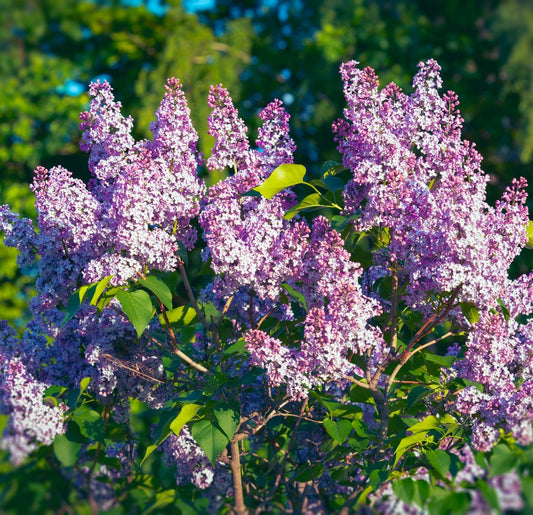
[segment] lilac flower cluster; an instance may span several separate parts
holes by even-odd
[[[459,392],[456,403],[457,409],[462,413],[470,416],[474,420],[473,431],[473,446],[478,450],[490,450],[499,440],[500,430],[511,433],[522,446],[533,442],[532,424],[533,418],[533,319],[521,324],[516,320],[521,315],[527,316],[533,314],[533,274],[514,281],[508,281],[506,294],[502,300],[509,314],[498,311],[487,310],[482,313],[479,321],[469,334],[465,358],[456,364],[456,370],[459,376],[483,385],[483,391],[479,391],[475,386],[470,386]]]
[[[260,115],[264,122],[257,139],[257,149],[251,149],[246,136],[244,123],[238,116],[227,91],[220,86],[212,87],[208,99],[212,112],[209,118],[209,134],[215,137],[215,144],[207,165],[210,170],[230,168],[235,172],[229,177],[213,186],[203,204],[199,219],[207,246],[204,255],[204,259],[211,258],[211,267],[216,274],[213,290],[217,297],[228,297],[239,289],[248,287],[259,299],[278,300],[283,282],[289,282],[300,274],[308,227],[303,221],[289,221],[283,219],[284,212],[295,203],[292,193],[282,192],[270,200],[257,196],[241,196],[260,184],[279,165],[292,162],[294,143],[288,134],[288,115],[278,101],[271,103]]]
[[[472,144],[461,140],[461,119],[456,95],[450,91],[442,97],[438,93],[441,83],[438,64],[433,60],[421,64],[413,82],[414,92],[408,97],[394,83],[379,91],[377,77],[372,69],[359,70],[356,62],[345,63],[341,69],[347,103],[345,119],[334,124],[335,137],[345,165],[354,173],[344,192],[345,212],[358,215],[353,225],[359,230],[389,227],[390,242],[376,258],[376,266],[396,269],[401,281],[407,288],[407,299],[417,309],[431,308],[427,301],[430,296],[459,290],[459,300],[494,307],[506,277],[508,267],[526,242],[527,210],[525,206],[525,180],[515,181],[494,209],[485,202],[487,177],[480,168],[481,158]]]
[[[20,351],[14,330],[9,327],[5,321],[0,321],[0,414],[10,415],[0,443],[0,449],[9,450],[12,462],[17,465],[21,463],[29,453],[38,448],[39,444],[50,445],[53,441],[55,436],[65,432],[63,414],[67,408],[63,406],[47,405],[40,401],[43,397],[45,389],[50,385],[35,378],[31,366],[31,359],[27,367],[24,353]]]
[[[152,125],[153,140],[135,142],[131,136],[132,119],[121,116],[119,103],[115,103],[109,83],[93,84],[90,89],[91,103],[89,111],[81,114],[82,149],[90,152],[89,165],[94,177],[87,186],[62,167],[36,169],[32,189],[35,193],[38,216],[36,232],[28,219],[21,220],[5,206],[0,207],[0,228],[5,234],[5,243],[20,249],[20,266],[31,264],[38,255],[37,296],[30,302],[34,317],[20,341],[8,344],[13,338],[3,334],[0,338],[0,353],[7,347],[11,349],[0,377],[3,412],[12,416],[1,443],[17,462],[37,446],[37,442],[50,444],[54,435],[63,431],[63,410],[42,404],[42,395],[47,385],[56,384],[76,389],[83,378],[91,377],[91,390],[103,403],[114,403],[114,417],[127,422],[129,415],[129,396],[134,395],[155,409],[161,407],[170,395],[163,373],[160,347],[144,337],[139,341],[130,322],[121,316],[115,300],[98,315],[95,307],[85,306],[62,328],[63,308],[75,290],[82,285],[112,275],[111,284],[120,285],[152,269],[174,270],[178,263],[177,252],[180,244],[191,250],[198,236],[190,221],[198,214],[200,198],[204,195],[204,186],[197,176],[197,169],[202,161],[196,150],[197,137],[181,86],[177,80],[169,78],[165,94]],[[53,345],[47,344],[46,337],[54,338]]]
[[[363,294],[359,281],[362,271],[359,265],[351,261],[349,253],[343,248],[343,242],[338,233],[331,229],[328,219],[317,217],[314,221],[307,251],[304,257],[304,265],[299,286],[306,300],[308,311],[305,321],[303,338],[294,346],[289,347],[280,340],[269,336],[261,330],[250,330],[245,337],[252,363],[266,369],[270,384],[274,386],[287,385],[288,394],[295,399],[302,399],[307,396],[308,390],[330,381],[338,381],[347,375],[357,374],[359,370],[351,363],[351,354],[363,355],[369,350],[376,361],[388,352],[388,347],[379,328],[370,325],[370,320],[382,312],[378,302]]]
[[[192,483],[200,489],[206,489],[213,483],[214,473],[214,469],[205,453],[193,438],[187,426],[183,426],[178,436],[171,434],[161,445],[165,462],[170,467],[175,468],[176,481],[178,485]]]

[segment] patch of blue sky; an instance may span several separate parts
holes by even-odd
[[[90,82],[106,82],[111,83],[112,81],[112,76],[106,73],[102,73],[104,74],[100,74],[92,78]]]
[[[80,81],[68,79],[63,85],[57,87],[56,90],[57,93],[69,96],[78,96],[83,93],[86,89],[85,85]]]
[[[167,8],[163,0],[149,0],[146,2],[143,0],[122,0],[122,5],[133,7],[137,7],[144,4],[148,10],[152,13],[157,16],[164,16],[166,12]]]
[[[185,10],[191,13],[202,11],[210,10],[215,8],[216,2],[215,0],[183,0],[183,6]]]

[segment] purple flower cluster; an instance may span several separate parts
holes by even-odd
[[[345,165],[354,173],[344,192],[345,212],[357,215],[354,225],[356,229],[389,228],[390,243],[375,258],[377,266],[397,269],[401,282],[406,285],[406,300],[421,311],[432,307],[426,300],[432,295],[446,294],[459,288],[459,300],[494,307],[506,277],[508,267],[526,242],[527,210],[525,206],[525,180],[515,181],[494,209],[485,202],[487,177],[480,168],[481,158],[472,144],[461,140],[461,119],[456,94],[449,92],[441,97],[437,91],[441,86],[438,63],[431,60],[421,64],[413,82],[414,92],[408,97],[394,83],[379,91],[377,77],[371,68],[360,70],[355,62],[345,63],[341,69],[347,103],[345,119],[334,124],[335,137]]]
[[[260,116],[264,122],[257,139],[257,149],[250,149],[243,123],[234,107],[227,91],[220,86],[212,87],[208,100],[212,111],[209,120],[209,134],[215,137],[213,152],[207,162],[208,168],[212,170],[230,167],[234,173],[211,188],[203,204],[199,219],[207,246],[204,258],[211,258],[211,267],[216,274],[213,290],[217,297],[227,297],[241,288],[248,288],[260,299],[278,300],[282,283],[289,282],[300,273],[308,228],[306,222],[284,220],[283,215],[295,202],[292,193],[282,192],[270,200],[257,196],[242,196],[258,185],[279,165],[292,162],[294,143],[288,134],[288,115],[279,102],[274,102],[265,108]]]
[[[89,111],[82,114],[80,127],[84,130],[81,147],[90,152],[89,167],[94,177],[87,186],[62,167],[36,169],[32,188],[36,197],[38,231],[34,230],[30,220],[21,220],[5,206],[0,207],[0,228],[5,234],[5,243],[20,250],[19,265],[26,266],[38,257],[37,296],[30,302],[34,318],[16,347],[4,333],[0,338],[0,353],[9,347],[11,350],[1,374],[0,395],[3,399],[3,413],[12,415],[1,444],[10,450],[13,460],[19,461],[38,445],[34,442],[51,443],[54,434],[63,431],[62,410],[41,403],[46,385],[57,384],[76,389],[83,378],[91,377],[91,391],[105,403],[114,402],[115,419],[127,421],[129,414],[129,398],[132,394],[154,408],[162,407],[169,395],[161,363],[161,349],[146,338],[138,339],[130,322],[118,314],[119,306],[112,303],[98,315],[95,307],[85,306],[62,328],[64,314],[60,309],[66,305],[73,292],[82,285],[112,275],[111,284],[121,285],[153,269],[168,271],[177,268],[179,243],[191,250],[198,236],[190,221],[198,215],[200,199],[206,190],[196,174],[201,159],[196,150],[197,137],[181,86],[177,80],[169,78],[165,94],[152,125],[153,140],[136,142],[130,136],[132,120],[121,116],[119,103],[115,102],[109,84],[93,84],[90,89],[91,103]],[[53,345],[47,344],[46,337],[53,337]]]
[[[519,315],[533,315],[533,274],[507,283],[507,294],[502,299],[508,315],[501,310],[487,310],[481,314],[480,320],[469,334],[465,358],[456,364],[456,369],[459,376],[483,385],[483,391],[479,391],[475,386],[470,386],[459,392],[455,406],[460,412],[473,417],[473,446],[478,450],[489,450],[499,441],[500,429],[513,435],[521,445],[527,445],[533,441],[532,425],[533,417],[533,319],[521,324],[516,320]]]
[[[177,485],[192,483],[200,489],[206,489],[213,483],[214,475],[214,469],[205,453],[193,438],[187,426],[183,426],[178,436],[171,434],[161,445],[165,462],[170,467],[175,468],[176,479]]]
[[[318,216],[314,221],[301,275],[298,286],[306,300],[308,311],[305,321],[303,338],[295,345],[287,346],[281,340],[269,336],[261,330],[250,330],[245,337],[253,364],[265,368],[271,386],[286,385],[288,393],[294,400],[307,397],[308,390],[330,381],[337,381],[348,375],[357,374],[358,370],[350,361],[352,354],[363,355],[369,350],[375,360],[389,351],[380,329],[370,325],[370,320],[382,312],[377,301],[363,294],[359,281],[362,271],[359,265],[351,261],[349,253],[343,248],[343,242],[339,234],[331,228],[328,220]]]
[[[31,368],[31,359],[28,368],[26,364],[25,355],[19,345],[14,332],[5,321],[0,321],[0,414],[10,415],[0,443],[1,448],[10,452],[11,461],[15,464],[20,464],[28,454],[37,449],[40,444],[49,445],[53,442],[55,435],[65,433],[64,419],[63,415],[66,410],[64,406],[47,405],[41,401],[45,390],[50,384],[44,383],[35,377]]]

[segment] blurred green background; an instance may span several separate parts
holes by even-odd
[[[342,114],[344,103],[338,70],[340,63],[353,58],[376,69],[382,85],[394,80],[408,93],[418,62],[433,57],[441,64],[444,89],[457,91],[465,120],[464,137],[475,142],[484,159],[483,168],[491,176],[490,197],[493,202],[514,176],[525,176],[533,185],[533,2],[516,0],[448,0],[444,2],[365,0],[264,0],[260,1],[180,0],[0,0],[0,204],[8,203],[26,216],[33,216],[30,192],[26,186],[36,165],[63,165],[77,176],[87,180],[86,155],[79,152],[78,114],[88,106],[87,90],[90,80],[109,79],[126,113],[134,116],[136,137],[149,137],[149,124],[163,94],[165,78],[172,76],[181,78],[201,140],[201,150],[208,152],[206,93],[210,84],[223,82],[252,130],[258,125],[257,112],[275,97],[282,99],[291,114],[292,134],[299,148],[295,159],[313,171],[326,159],[338,159],[331,133],[331,122]],[[13,265],[13,251],[0,246],[0,318],[8,318],[21,330],[25,317],[23,305],[32,290]],[[531,268],[528,253],[517,262],[515,273]]]

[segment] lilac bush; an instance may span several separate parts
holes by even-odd
[[[263,123],[253,144],[227,90],[218,84],[209,90],[209,134],[214,140],[211,154],[204,158],[197,149],[198,139],[179,80],[168,79],[149,140],[134,141],[132,119],[123,115],[108,83],[91,84],[89,111],[80,114],[81,148],[88,153],[91,179],[86,185],[62,167],[36,169],[32,189],[36,195],[37,226],[0,205],[0,224],[5,244],[19,249],[19,266],[38,268],[37,293],[30,306],[33,318],[20,339],[5,321],[0,323],[0,404],[3,484],[0,499],[5,513],[40,512],[45,501],[49,511],[209,513],[482,513],[533,508],[530,473],[533,462],[533,274],[510,278],[509,266],[531,239],[525,179],[515,179],[493,207],[486,200],[488,178],[474,145],[462,139],[457,94],[439,92],[442,83],[437,62],[420,63],[410,96],[393,83],[381,89],[375,72],[352,61],[340,67],[346,101],[344,118],[332,124],[341,162],[327,162],[315,176],[294,161],[289,115],[277,99],[258,114]]]

